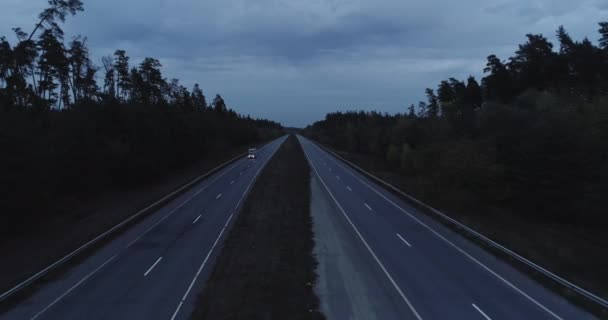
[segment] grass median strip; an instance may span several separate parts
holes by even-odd
[[[319,310],[319,301],[314,292],[316,259],[313,255],[314,244],[310,208],[310,171],[300,145],[294,136],[290,136],[267,165],[254,185],[224,244],[213,271],[198,299],[192,319],[325,319]]]

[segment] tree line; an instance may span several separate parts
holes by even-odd
[[[6,37],[0,37],[0,157],[0,210],[6,220],[3,226],[15,226],[11,222],[24,224],[62,211],[52,209],[58,199],[80,199],[97,192],[134,187],[160,179],[170,172],[184,167],[207,156],[227,151],[232,148],[254,144],[282,134],[282,126],[276,122],[240,115],[230,108],[219,94],[209,103],[198,83],[190,91],[176,79],[167,80],[162,73],[160,60],[148,57],[134,67],[125,50],[116,50],[113,55],[102,57],[100,67],[94,63],[87,46],[87,38],[80,35],[66,42],[61,24],[66,18],[84,10],[80,0],[48,0],[49,6],[40,13],[38,21],[30,33],[14,27],[17,42],[11,45]]]
[[[586,38],[581,41],[574,41],[562,25],[556,32],[560,47],[556,49],[542,34],[529,34],[512,57],[502,60],[495,55],[488,56],[481,83],[473,77],[463,80],[452,78],[440,82],[436,89],[427,88],[425,92],[427,99],[409,107],[405,113],[393,115],[372,112],[354,111],[329,113],[324,119],[306,128],[306,135],[342,151],[371,155],[405,177],[412,190],[430,199],[455,198],[453,203],[482,203],[486,206],[509,208],[527,218],[571,223],[591,227],[608,223],[603,198],[608,191],[608,21],[599,25],[599,40],[598,45]]]

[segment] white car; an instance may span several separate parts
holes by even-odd
[[[256,153],[256,149],[255,148],[251,148],[248,150],[248,154],[247,158],[250,159],[254,159],[256,158],[255,151]]]

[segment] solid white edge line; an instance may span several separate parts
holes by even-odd
[[[203,181],[196,181],[202,179],[211,172],[219,170],[223,166],[233,161],[238,162],[238,159],[243,155],[239,155],[227,161],[211,170],[207,173],[200,176],[194,179],[190,182],[186,184],[145,208],[134,214],[96,237],[48,266],[12,288],[0,294],[0,301],[1,301],[27,285],[31,282],[36,280],[58,265],[71,258],[80,252],[121,227],[155,206],[161,203],[184,189],[189,188],[194,184],[202,182]],[[268,143],[262,147],[266,147],[269,143]]]
[[[207,254],[204,260],[200,266],[190,284],[172,316],[171,320],[175,319],[187,297],[194,285],[196,281],[200,275],[213,251],[220,239],[226,229],[226,224],[220,232],[210,250]],[[228,223],[233,216],[233,214],[231,214],[226,222]]]
[[[144,273],[144,277],[146,277],[154,268],[162,259],[162,257],[159,257],[153,265]]]
[[[472,306],[483,316],[488,320],[492,320],[489,316],[484,313],[480,308],[473,303],[472,302]]]
[[[341,167],[351,175],[365,185],[370,189],[382,197],[394,206],[406,214],[415,221],[427,229],[461,253],[477,264],[500,280],[533,303],[548,313],[558,320],[564,320],[562,318],[533,298],[524,292],[516,286],[504,278],[468,253],[433,229],[414,216],[406,210],[401,207],[361,179],[345,167],[338,163],[336,159],[332,159],[337,165]],[[319,147],[315,145],[316,148],[324,153]]]
[[[252,185],[253,183],[256,179],[260,172],[270,160],[274,155],[280,147],[285,140],[285,138],[270,155],[266,161],[262,164],[256,173],[253,178],[249,183],[243,194],[242,194],[235,207],[235,211],[237,209],[242,201],[246,195],[249,189]]]
[[[213,183],[218,179],[233,169],[238,165],[236,163],[226,171],[217,177],[179,205],[179,206],[172,210],[166,215],[155,223],[143,233],[134,240],[129,243],[125,248],[128,248],[140,239],[146,234],[182,207],[203,190],[205,189]],[[62,299],[68,294],[89,278],[91,276],[117,257],[116,254],[109,259],[97,268],[92,272],[80,280],[63,294],[46,307],[31,318],[32,320],[37,318]]]
[[[29,319],[33,320],[37,318],[62,299],[71,292],[75,289],[81,284],[97,272],[106,265],[116,258],[116,254],[109,259],[86,276],[79,281],[65,292],[57,298],[46,307]]]
[[[363,204],[368,208],[366,209],[370,209],[368,210],[373,211],[373,209],[366,203]]]
[[[235,168],[239,164],[237,159],[234,164],[203,187],[158,221],[152,226],[125,247],[128,248],[156,226],[163,221],[204,190],[220,178]],[[31,277],[33,278],[44,272],[74,253],[90,244],[95,242],[99,239],[126,223],[130,221],[150,208],[176,193],[177,191],[174,192],[128,218],[122,222],[102,234],[55,263]],[[117,255],[114,255],[86,276],[80,280],[73,286],[43,309],[31,318],[32,320],[37,318],[72,291],[94,274],[117,257]],[[17,286],[2,294],[2,298],[6,296],[21,285],[17,285]],[[203,175],[180,188],[184,188],[205,175]],[[237,156],[227,162],[233,161],[241,156]],[[262,147],[266,147],[271,144],[268,143]],[[222,167],[221,165],[216,168]],[[29,279],[25,281],[26,283]]]
[[[398,238],[402,240],[404,243],[410,247],[412,247],[410,243],[403,238],[398,232],[397,234],[396,234]]]
[[[202,214],[201,214],[191,223],[194,224],[202,217]]]
[[[125,248],[128,248],[150,231],[182,207],[203,190],[205,189],[218,179],[233,169],[238,165],[236,163],[226,171],[214,179],[208,184],[203,187],[192,196],[187,199],[179,205],[179,206],[172,210],[166,215],[155,223],[143,233],[134,240],[129,243]],[[62,299],[68,294],[89,278],[91,276],[113,260],[118,256],[114,255],[109,259],[101,265],[92,272],[80,280],[73,286],[55,300],[50,304],[30,319],[34,320],[45,312],[51,307]]]
[[[174,320],[177,316],[187,297],[204,267],[222,235],[228,226],[228,225],[235,212],[231,213],[219,234],[210,250],[207,254],[205,258],[194,277],[184,295],[178,305],[171,318],[171,320]],[[256,179],[260,172],[278,149],[281,146],[282,142],[279,145],[264,163],[260,167],[248,185],[243,194],[237,203],[235,211],[253,183]]]
[[[317,176],[327,191],[358,236],[382,270],[401,297],[408,306],[414,315],[418,320],[422,320],[421,316],[418,313],[396,282],[387,270],[354,224],[351,220],[348,215],[339,203],[324,181],[321,177],[305,149],[303,148],[305,154],[311,166],[315,172]]]

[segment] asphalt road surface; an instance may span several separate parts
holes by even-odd
[[[497,319],[596,319],[590,315],[463,237],[440,224],[354,170],[305,138],[298,136],[311,166],[312,173],[322,189],[329,205],[318,204],[319,193],[312,189],[314,223],[323,222],[322,226],[315,226],[317,251],[320,271],[318,289],[322,303],[322,309],[329,319],[476,319],[482,320]]]
[[[186,319],[192,312],[196,298],[211,270],[217,253],[238,209],[258,174],[286,138],[282,137],[257,150],[255,160],[241,159],[209,177],[101,248],[92,255],[57,279],[45,284],[29,298],[4,314],[0,315],[0,319],[172,319]]]

